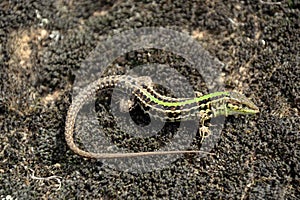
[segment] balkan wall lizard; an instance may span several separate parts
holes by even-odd
[[[205,95],[188,98],[176,98],[163,96],[157,92],[150,86],[139,78],[135,78],[130,76],[119,75],[118,75],[101,78],[92,83],[74,99],[68,111],[65,130],[65,138],[68,145],[75,153],[81,156],[89,158],[121,158],[142,156],[171,154],[190,153],[203,153],[210,154],[207,152],[203,152],[195,150],[162,151],[125,153],[100,153],[88,152],[81,149],[76,145],[73,138],[76,119],[77,114],[86,101],[99,90],[117,88],[126,91],[131,91],[134,96],[139,100],[143,107],[152,109],[152,111],[148,113],[169,121],[189,120],[196,117],[200,117],[200,121],[204,126],[204,121],[221,115],[225,116],[237,114],[255,114],[259,112],[259,110],[257,106],[242,94],[234,92],[216,92]]]

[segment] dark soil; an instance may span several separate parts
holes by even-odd
[[[162,199],[300,199],[300,133],[300,119],[299,115],[300,103],[300,8],[300,4],[298,0],[268,1],[220,1],[216,0],[202,1],[123,1],[119,0],[109,1],[44,1],[48,3],[24,1],[5,1],[0,2],[0,142],[0,199],[7,199]],[[110,167],[101,160],[89,160],[76,155],[68,148],[64,139],[65,120],[68,108],[72,101],[72,85],[84,67],[83,62],[104,38],[123,31],[143,27],[165,27],[188,34],[214,57],[223,62],[221,76],[225,89],[238,91],[251,98],[260,109],[260,114],[249,116],[227,116],[220,139],[211,151],[214,155],[199,158],[195,155],[182,155],[166,166],[141,173],[136,173],[128,170]],[[207,87],[198,80],[200,75],[192,71],[189,64],[178,55],[161,50],[151,49],[141,49],[121,56],[106,68],[105,75],[126,72],[134,66],[149,63],[168,64],[188,78],[195,89],[207,92]],[[133,151],[134,142],[128,143],[123,141],[130,136],[117,133],[113,120],[104,123],[114,142]],[[159,144],[165,143],[176,134],[164,135],[175,131],[178,124],[169,123]],[[202,147],[199,138],[194,138],[194,145]],[[124,160],[117,161],[122,168]],[[151,148],[160,148],[155,143]],[[135,116],[136,120],[144,120]]]

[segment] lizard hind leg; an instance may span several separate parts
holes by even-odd
[[[121,112],[128,112],[133,110],[133,109],[139,104],[134,101],[137,99],[133,98],[129,98],[131,99],[121,99],[120,102],[120,108]],[[134,80],[134,82],[135,80],[137,85],[140,90],[143,90],[143,86],[151,87],[153,83],[151,77],[147,76],[143,76],[137,77],[133,76]],[[134,93],[139,89],[136,88],[131,92]]]

